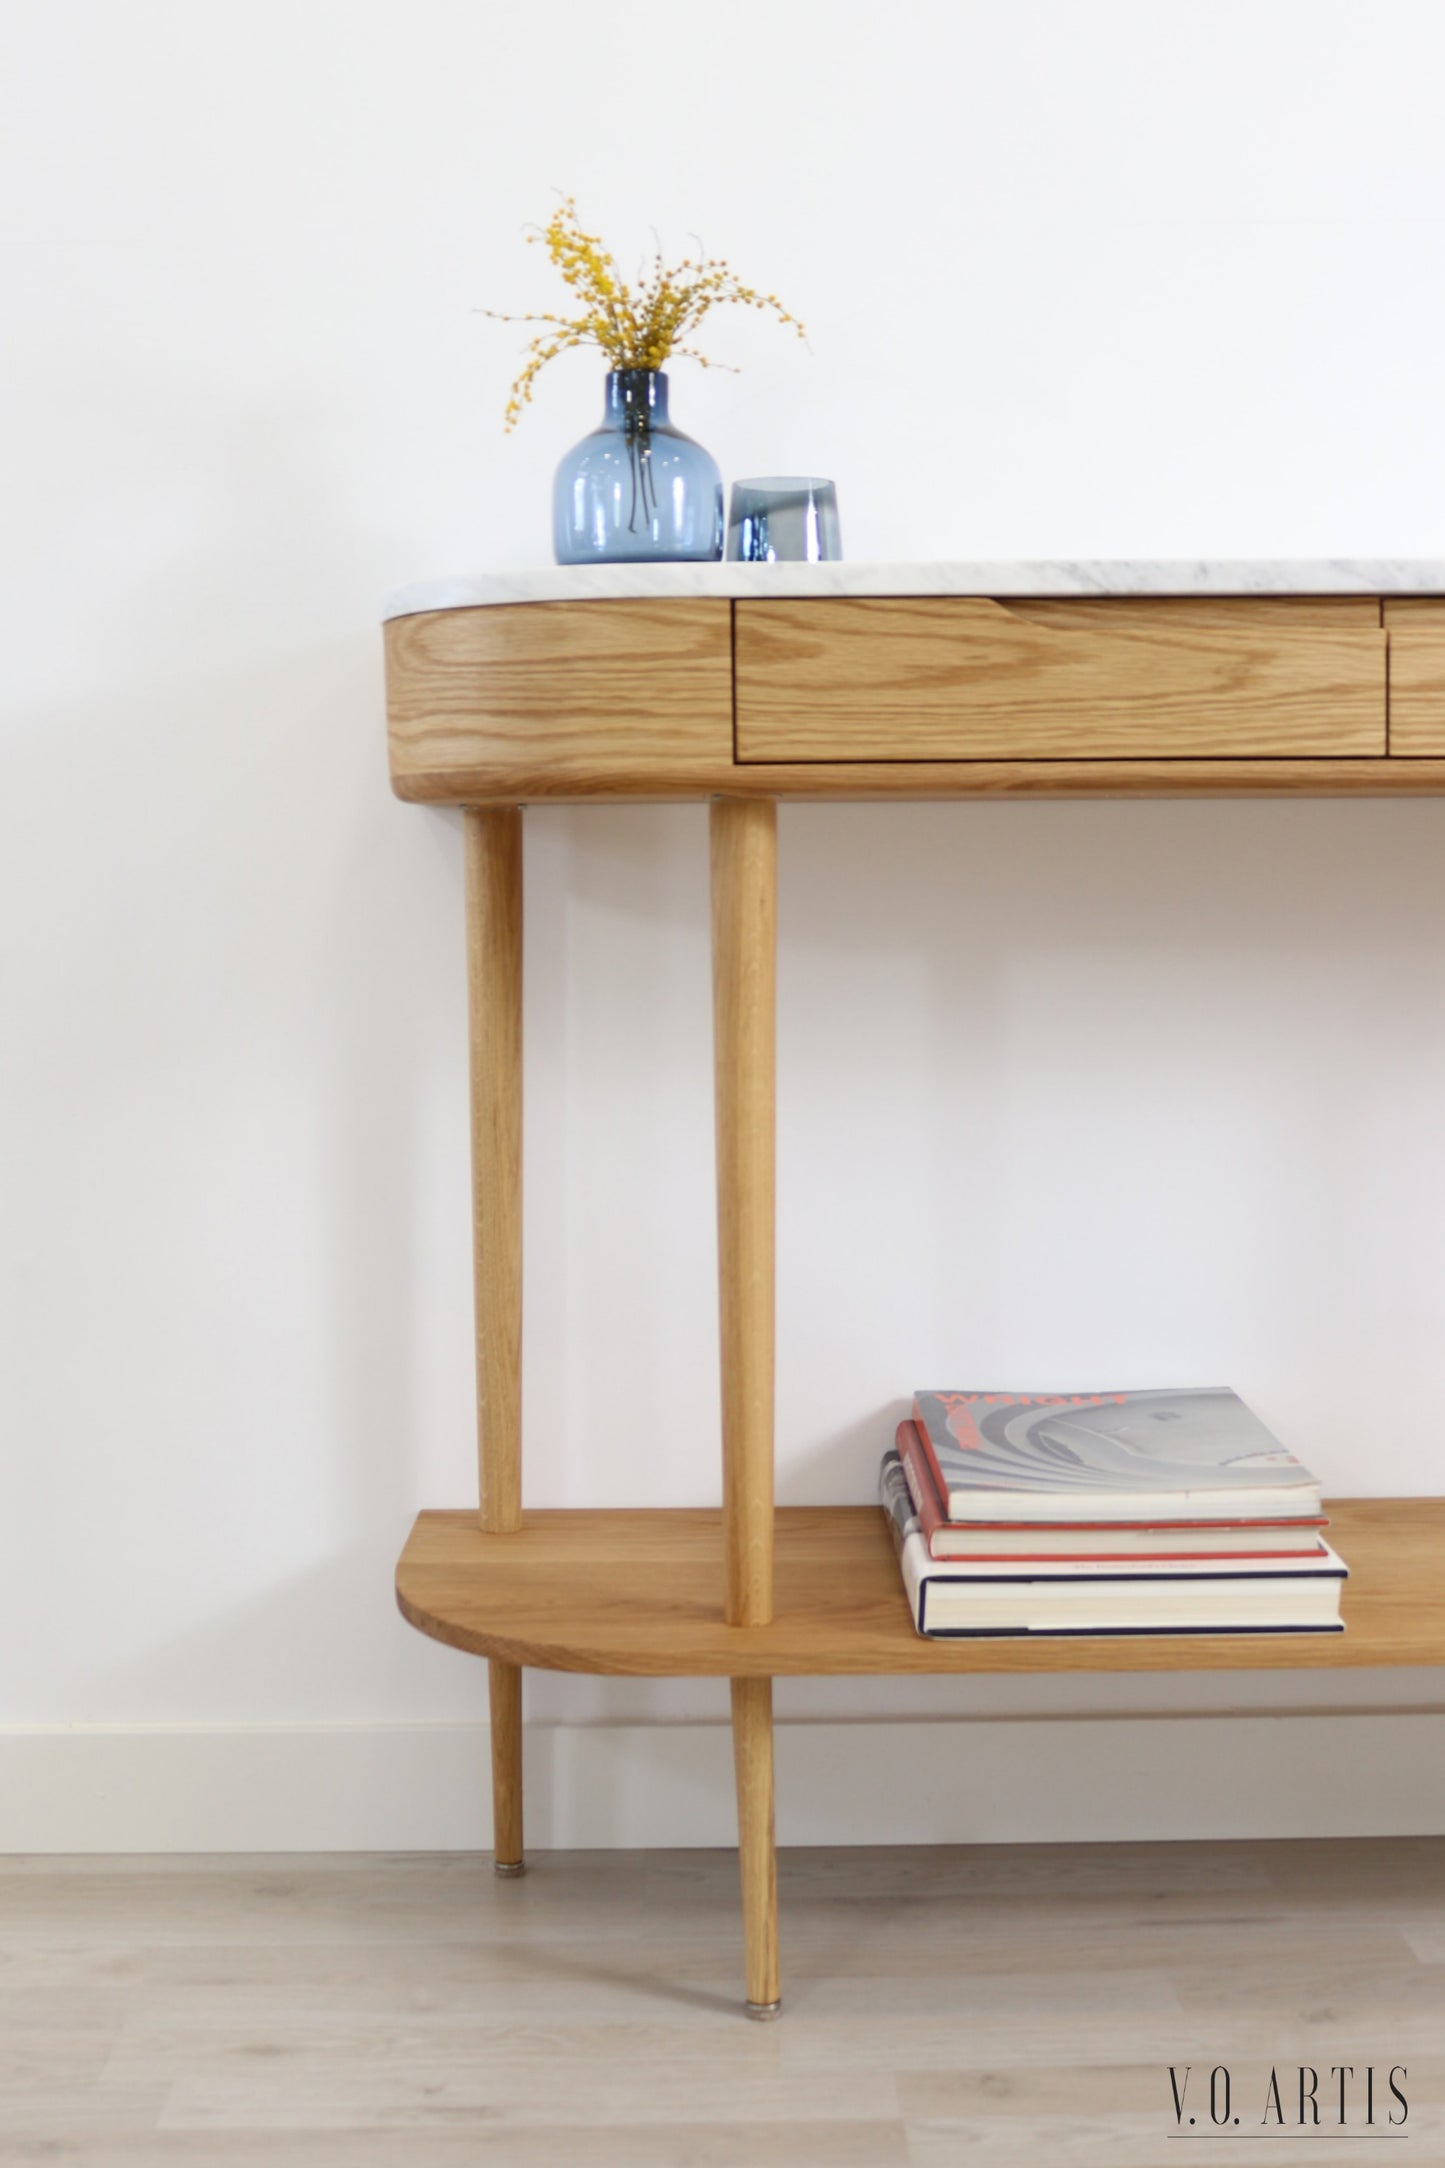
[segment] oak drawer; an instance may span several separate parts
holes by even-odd
[[[704,791],[732,766],[731,605],[724,599],[677,598],[462,607],[395,618],[385,626],[389,741],[393,788],[405,798],[459,802],[591,795]]]
[[[954,597],[739,601],[735,606],[736,757],[743,762],[791,761],[1365,756],[1385,754],[1387,737],[1386,641],[1377,600],[1329,599],[1001,601]]]
[[[1404,598],[1386,601],[1384,614],[1389,641],[1389,750],[1395,756],[1445,756],[1445,600]]]

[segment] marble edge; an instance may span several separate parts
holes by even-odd
[[[383,607],[384,620],[442,610],[538,602],[679,598],[794,599],[859,596],[1021,598],[1297,595],[1445,595],[1445,560],[1220,560],[1049,560],[994,563],[663,564],[548,567],[419,581],[392,593]]]

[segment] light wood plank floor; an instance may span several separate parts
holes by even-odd
[[[765,2027],[739,2014],[740,1938],[734,1858],[726,1853],[537,1854],[526,1880],[497,1882],[485,1858],[445,1856],[0,1861],[0,2163],[83,2163],[93,2168],[492,2168],[875,2168],[1062,2164],[1064,2168],[1380,2161],[1383,2139],[1332,2131],[1315,2138],[1258,2134],[1269,2066],[1279,2067],[1288,2101],[1299,2063],[1408,2068],[1403,2163],[1445,2163],[1445,1840],[792,1852],[781,1857],[785,2017]],[[1206,2110],[1209,2069],[1230,2065],[1242,2127],[1180,2154],[1167,2068],[1194,2064],[1190,2105]]]

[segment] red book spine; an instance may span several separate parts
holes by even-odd
[[[938,1555],[934,1549],[934,1534],[948,1522],[937,1465],[921,1425],[910,1419],[898,1423],[895,1441],[923,1536],[931,1555]]]
[[[949,1490],[938,1462],[926,1422],[922,1418],[918,1401],[915,1396],[910,1420],[900,1427],[899,1438],[904,1428],[911,1430],[930,1474],[930,1485],[943,1520],[947,1521]],[[906,1460],[900,1443],[900,1457]]]

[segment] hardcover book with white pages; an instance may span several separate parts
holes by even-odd
[[[1033,1395],[990,1391],[918,1391],[911,1410],[948,1520],[1010,1522],[1313,1519],[1321,1514],[1318,1480],[1229,1389],[1204,1388]]]
[[[1044,1560],[938,1561],[929,1554],[896,1450],[888,1451],[880,1467],[879,1494],[897,1552],[915,1627],[924,1636],[1301,1632],[1341,1631],[1340,1596],[1348,1568],[1328,1544],[1321,1544],[1317,1555],[1283,1558],[1089,1560],[1068,1562]]]
[[[1304,1517],[1203,1519],[1171,1517],[1167,1509],[1148,1522],[1108,1519],[1006,1522],[980,1518],[951,1522],[942,1503],[918,1426],[909,1418],[897,1424],[895,1444],[925,1543],[933,1558],[1102,1558],[1320,1555],[1325,1515]]]

